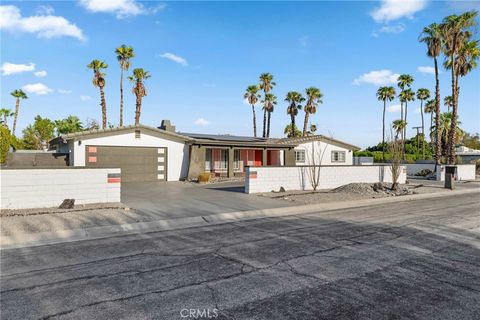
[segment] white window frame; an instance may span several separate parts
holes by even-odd
[[[346,151],[334,150],[332,150],[331,153],[331,162],[334,163],[345,163],[346,161]],[[343,153],[343,160],[342,157],[339,155],[342,155]],[[338,156],[335,156],[336,155]]]
[[[299,150],[295,150],[295,162],[298,163],[305,163],[306,159],[306,150],[298,149]],[[299,155],[304,155],[301,157],[299,157]],[[302,158],[304,159],[301,159]]]

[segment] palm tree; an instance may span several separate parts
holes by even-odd
[[[8,128],[8,122],[7,124],[8,117],[10,117],[14,115],[15,113],[10,110],[12,109],[2,108],[0,110],[0,117],[3,118],[2,123],[3,121],[2,125],[6,128]]]
[[[262,103],[266,106],[267,112],[267,117],[268,115],[267,122],[267,126],[266,137],[269,137],[270,133],[270,126],[271,114],[274,110],[274,108],[277,103],[277,98],[274,94],[270,93],[267,93],[265,96],[264,100],[262,100]]]
[[[295,118],[298,114],[298,110],[301,110],[302,106],[299,104],[306,100],[305,99],[301,94],[301,93],[294,91],[289,91],[286,96],[285,101],[289,102],[289,104],[287,110],[287,114],[289,114],[291,118],[291,128],[290,126],[292,136],[295,136],[295,129],[296,127],[295,122]]]
[[[405,89],[399,95],[400,102],[403,103],[405,107],[404,110],[404,116],[403,118],[406,124],[408,124],[407,120],[408,108],[408,102],[410,101],[414,101],[415,97],[415,92],[410,89]],[[407,126],[405,126],[404,129],[403,135],[403,139],[406,139],[406,132]]]
[[[383,161],[385,161],[385,122],[386,108],[386,104],[387,100],[392,101],[395,97],[396,92],[394,88],[390,86],[391,87],[380,87],[377,91],[377,98],[379,101],[383,101],[383,117],[382,138],[382,147]]]
[[[414,80],[414,79],[411,75],[405,74],[403,74],[399,76],[397,80],[397,84],[401,90],[401,94],[405,91],[409,89]],[[404,97],[403,102],[401,98],[401,116],[407,123],[407,106],[408,100],[407,102],[406,98],[412,95],[414,95],[414,93],[406,93],[408,94],[404,94]],[[406,139],[406,126],[405,126],[403,134],[403,139]],[[404,112],[403,105],[405,102],[405,114]]]
[[[396,133],[395,138],[395,140],[398,140],[400,135],[401,137],[403,132],[403,131],[407,124],[406,123],[403,119],[393,120],[392,126]]]
[[[420,111],[421,115],[422,125],[422,133],[423,137],[422,146],[422,159],[425,159],[425,152],[424,143],[423,141],[425,140],[424,127],[424,123],[423,104],[424,100],[431,98],[430,97],[430,92],[428,89],[424,88],[421,88],[417,90],[417,99],[421,101]]]
[[[106,69],[109,65],[104,62],[96,59],[94,59],[86,66],[90,69],[92,69],[94,74],[92,82],[94,86],[99,88],[100,92],[100,102],[102,113],[102,127],[103,129],[107,128],[107,110],[105,97],[104,93],[105,81],[105,73],[102,72],[102,69]]]
[[[136,95],[136,105],[135,120],[135,124],[137,127],[140,123],[141,108],[142,102],[142,98],[147,95],[147,91],[144,84],[144,80],[145,80],[151,77],[148,71],[146,71],[142,68],[137,68],[133,70],[133,76],[128,77],[131,83],[135,82],[135,86],[132,88],[132,92]]]
[[[253,121],[253,125],[254,137],[257,137],[256,118],[255,105],[260,97],[260,94],[258,94],[259,88],[257,85],[249,85],[244,95],[244,99],[246,99],[251,106],[252,107]]]
[[[115,52],[117,55],[117,59],[120,65],[121,70],[120,89],[120,120],[119,125],[123,127],[123,109],[124,105],[123,94],[123,85],[124,71],[128,71],[130,64],[130,59],[135,56],[133,47],[124,45],[119,46],[121,47],[116,48]]]
[[[440,125],[437,130],[436,126],[434,129],[440,133],[441,141],[443,145],[444,155],[448,157],[448,152],[447,147],[451,128],[452,116],[452,112],[445,112],[440,115],[440,122],[439,120]],[[457,120],[457,124],[456,131],[454,134],[454,143],[459,143],[464,135],[464,131],[460,128],[461,122]]]
[[[459,15],[451,15],[444,18],[441,26],[445,42],[444,50],[447,58],[449,67],[451,71],[452,93],[452,119],[447,148],[447,162],[451,164],[455,162],[455,150],[454,141],[457,123],[458,107],[458,78],[460,71],[457,65],[459,54],[473,33],[469,30],[476,25],[476,17],[478,13],[477,11],[469,11]]]
[[[448,111],[449,112],[450,112],[452,107],[453,107],[453,97],[451,96],[445,96],[444,99],[444,106],[446,106]]]
[[[436,100],[434,99],[432,99],[425,102],[424,112],[430,114],[430,131],[429,129],[430,135],[430,140],[433,146],[434,142],[434,135],[435,137],[437,136],[433,134],[433,126],[434,128],[433,121],[433,117],[436,112]]]
[[[264,98],[266,94],[270,92],[270,90],[277,84],[273,81],[273,77],[274,76],[269,73],[262,73],[259,78],[260,78],[260,83],[259,85],[260,89],[264,91]],[[263,110],[264,110],[263,125],[263,137],[267,137],[266,131],[267,123],[267,109],[266,105],[264,105]],[[266,101],[266,99],[263,100]]]
[[[12,90],[11,95],[16,98],[16,104],[15,108],[14,121],[12,131],[12,135],[15,136],[17,121],[19,113],[20,103],[20,99],[28,99],[28,97],[23,90],[19,89],[17,89],[13,91]]]
[[[310,87],[305,90],[305,92],[307,97],[304,109],[305,114],[304,121],[303,131],[302,135],[305,136],[307,135],[307,129],[309,117],[310,114],[315,114],[318,104],[319,104],[323,103],[322,99],[323,95],[319,89],[315,87]]]
[[[431,57],[434,61],[435,77],[435,116],[436,126],[439,127],[440,115],[441,112],[440,107],[440,93],[439,76],[438,63],[437,59],[440,55],[443,44],[443,37],[442,33],[441,26],[435,23],[434,23],[424,28],[419,40],[427,44],[427,56]],[[440,139],[439,132],[436,132],[435,141],[435,157],[436,165],[440,165],[441,153],[441,143]],[[431,138],[432,142],[434,140]]]

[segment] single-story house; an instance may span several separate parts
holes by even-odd
[[[215,175],[232,177],[244,175],[246,166],[293,166],[310,164],[309,159],[313,146],[317,145],[325,155],[318,164],[352,164],[352,153],[357,147],[332,139],[320,136],[290,139],[280,139],[260,138],[225,135],[214,135],[177,132],[168,120],[163,120],[161,126],[156,128],[143,125],[93,130],[63,135],[50,141],[50,148],[59,153],[69,153],[69,166],[99,168],[121,168],[122,181],[176,181],[186,179],[196,179],[201,172],[210,172]]]

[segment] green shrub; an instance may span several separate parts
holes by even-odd
[[[4,164],[7,160],[8,152],[11,144],[12,138],[12,137],[8,128],[1,126],[0,129],[0,164]]]

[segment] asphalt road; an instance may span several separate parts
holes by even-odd
[[[37,247],[1,251],[1,319],[209,319],[283,319],[480,319],[480,204],[478,194],[464,195],[375,206],[317,214],[306,214],[205,227]]]

